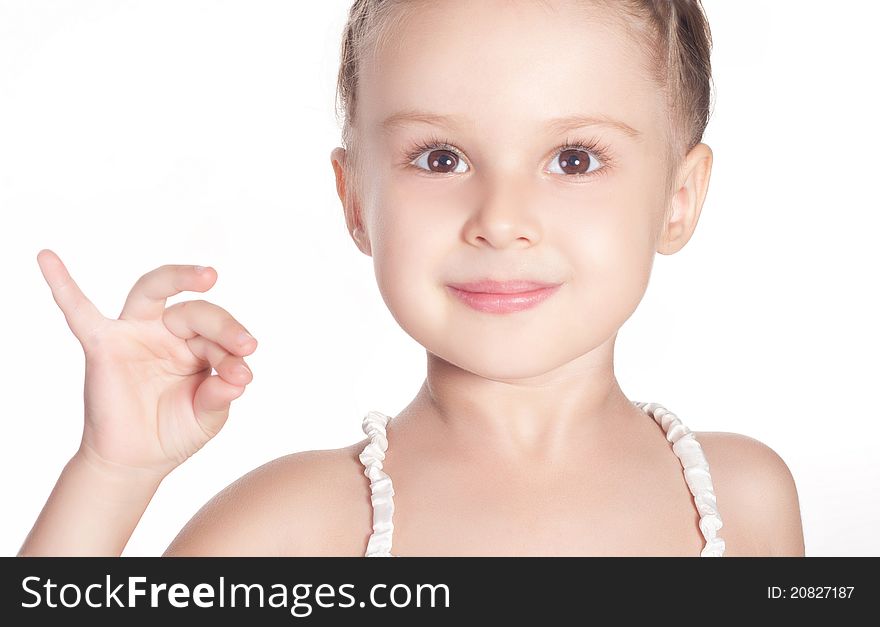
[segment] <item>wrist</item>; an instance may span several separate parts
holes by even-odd
[[[155,471],[108,463],[83,445],[68,461],[37,520],[19,552],[19,556],[119,556],[165,475]]]
[[[158,470],[134,467],[109,461],[103,458],[87,445],[82,444],[77,451],[68,462],[68,466],[83,474],[90,476],[96,481],[108,486],[137,486],[156,489],[168,473]]]

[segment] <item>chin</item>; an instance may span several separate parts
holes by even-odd
[[[504,381],[529,379],[542,376],[566,364],[573,357],[558,351],[549,350],[545,343],[543,350],[538,351],[522,346],[511,346],[510,340],[494,347],[483,341],[478,347],[474,343],[447,337],[441,346],[422,343],[432,355],[456,367],[486,379]]]

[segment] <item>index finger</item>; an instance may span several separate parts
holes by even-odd
[[[158,320],[162,318],[168,298],[184,291],[204,292],[211,288],[216,278],[216,273],[210,266],[198,271],[199,266],[165,264],[141,276],[131,289],[118,319]]]

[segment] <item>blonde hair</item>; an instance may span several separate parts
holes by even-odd
[[[710,116],[711,84],[712,80],[710,59],[712,46],[711,30],[700,0],[581,0],[607,9],[604,14],[620,22],[634,38],[647,62],[643,69],[664,93],[666,101],[667,123],[664,131],[667,139],[667,194],[673,193],[674,175],[686,153],[701,141]],[[354,129],[359,69],[368,55],[374,55],[390,41],[389,34],[393,34],[406,18],[418,6],[418,0],[354,0],[343,34],[337,85],[336,121],[342,116],[342,143],[346,151],[346,198],[349,190],[359,189],[363,173]]]

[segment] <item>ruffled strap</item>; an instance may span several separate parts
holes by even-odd
[[[371,499],[373,510],[373,531],[367,544],[366,557],[395,557],[390,552],[394,526],[392,521],[394,510],[393,496],[394,492],[390,477],[382,469],[388,445],[386,434],[386,427],[389,417],[379,412],[369,411],[362,422],[363,430],[370,440],[359,457],[365,468],[364,474],[370,479]]]
[[[654,419],[663,428],[667,439],[672,445],[672,450],[681,461],[686,482],[693,496],[696,507],[700,515],[699,528],[706,542],[705,546],[701,552],[701,557],[721,557],[725,550],[725,541],[716,534],[723,525],[717,506],[716,498],[708,464],[702,449],[693,432],[673,413],[658,403],[632,402]]]
[[[699,527],[706,542],[700,557],[721,557],[725,550],[725,541],[716,533],[723,525],[718,509],[708,464],[702,449],[693,432],[679,420],[677,416],[658,403],[632,402],[654,419],[663,430],[674,452],[681,462],[685,478],[700,516]],[[390,477],[382,470],[388,444],[386,434],[386,427],[389,417],[379,412],[369,411],[363,421],[362,428],[370,441],[358,457],[365,467],[365,475],[370,479],[371,497],[373,508],[373,530],[367,546],[366,557],[396,557],[391,552],[394,505],[393,501],[394,491]]]

